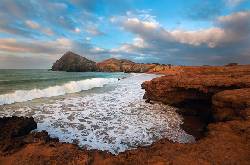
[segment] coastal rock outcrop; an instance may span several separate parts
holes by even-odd
[[[69,51],[70,52],[67,52],[58,60],[53,64],[52,69],[54,71],[60,71],[77,72],[88,72],[95,71],[97,70],[95,62],[88,59],[79,55]]]
[[[37,128],[37,125],[33,118],[19,117],[14,117],[16,116],[12,117],[7,117],[1,118],[0,123],[0,152],[10,152],[24,145],[24,141],[20,140],[21,139],[20,137],[24,136],[30,133],[32,130]]]
[[[220,92],[216,94],[212,97],[213,113],[214,117],[216,121],[223,121],[241,119],[248,119],[250,116],[250,88],[242,88],[244,89],[227,90]]]
[[[116,156],[102,151],[81,149],[74,144],[64,143],[58,142],[58,139],[50,138],[47,132],[34,132],[26,134],[20,137],[16,137],[14,141],[11,137],[10,142],[15,143],[22,141],[23,145],[16,148],[13,152],[9,152],[9,150],[0,150],[0,164],[9,165],[13,165],[24,164],[28,165],[39,164],[62,164],[69,165],[73,164],[77,165],[86,164],[100,165],[107,164],[105,165],[128,164],[163,164],[186,165],[195,164],[200,165],[225,164],[233,164],[248,165],[250,160],[249,156],[250,152],[249,150],[250,144],[250,124],[249,120],[245,121],[236,120],[227,122],[208,124],[208,134],[196,143],[190,144],[183,144],[170,142],[168,139],[163,139],[147,147],[142,147],[121,153]],[[10,120],[1,128],[8,129],[7,125],[14,122]],[[9,139],[8,135],[5,139]],[[26,117],[25,120],[29,120]]]
[[[12,117],[8,117],[0,118],[0,164],[9,165],[15,165],[26,164],[24,165],[43,164],[86,164],[88,160],[87,158],[87,154],[79,154],[83,152],[75,145],[67,143],[63,143],[59,142],[58,138],[51,138],[46,131],[38,132],[30,132],[37,128],[37,124],[32,117],[18,117],[14,116]]]
[[[97,63],[97,67],[99,71],[106,72],[119,72],[124,71],[130,68],[131,68],[131,66],[135,64],[135,63],[129,60],[124,60],[126,59],[119,60],[114,58],[110,58],[110,59],[105,60],[101,62]]]
[[[222,67],[201,67],[187,68],[183,67],[180,73],[176,75],[166,76],[160,77],[144,83],[142,84],[142,88],[146,90],[145,97],[147,99],[156,101],[160,101],[166,104],[177,105],[189,100],[195,100],[206,101],[211,102],[213,95],[217,93],[225,90],[245,88],[250,88],[250,65],[246,66]]]
[[[94,71],[103,72],[127,72],[142,73],[147,72],[156,66],[158,65],[156,64],[146,64],[136,63],[132,61],[124,59],[119,59],[111,58],[98,63],[95,62],[88,59],[84,57],[69,51],[64,54],[61,58],[54,63],[51,70],[54,71],[58,71],[79,72],[96,72]]]
[[[141,64],[133,62],[129,60],[123,59],[119,59],[111,58],[109,59],[108,59],[98,63],[97,64],[98,71],[107,72],[130,72],[139,73],[143,73],[148,71],[156,66],[156,64]]]
[[[187,117],[191,117],[191,121],[196,125],[201,125],[194,122],[198,117],[200,121],[205,123],[203,137],[198,139],[196,143],[183,144],[171,142],[166,138],[160,140],[149,146],[141,147],[121,153],[116,156],[103,151],[80,149],[77,145],[73,144],[59,142],[58,139],[49,137],[48,132],[29,132],[36,127],[32,118],[4,118],[0,119],[0,164],[10,165],[25,164],[29,165],[34,164],[86,164],[101,165],[105,164],[109,165],[124,164],[159,164],[188,165],[192,164],[197,165],[212,165],[217,164],[224,165],[233,164],[248,165],[250,161],[250,120],[249,116],[250,84],[250,65],[238,66],[216,67],[181,67],[171,74],[167,74],[166,68],[164,71],[168,76],[160,77],[147,82],[143,83],[142,87],[146,90],[145,97],[149,102],[158,101],[179,107],[179,112],[184,116],[184,125]],[[22,124],[25,121],[30,124]],[[201,129],[199,127],[194,129]]]
[[[163,76],[144,83],[142,84],[142,88],[146,90],[144,97],[147,102],[156,101],[175,106],[179,108],[179,113],[183,116],[184,120],[183,129],[193,135],[198,135],[199,138],[206,132],[206,125],[212,122],[239,119],[246,117],[248,105],[248,100],[246,96],[250,94],[246,88],[250,88],[250,65],[236,65],[238,66],[216,67],[210,67],[206,66],[202,67],[182,67],[179,73]],[[233,95],[237,96],[236,100]],[[232,92],[233,96],[230,96]],[[198,124],[201,127],[197,127]]]

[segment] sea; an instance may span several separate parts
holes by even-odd
[[[36,131],[46,130],[51,137],[57,137],[60,141],[74,143],[85,149],[96,149],[109,152],[116,154],[142,146],[146,146],[151,144],[160,139],[165,138],[175,142],[186,143],[194,142],[195,138],[181,129],[182,117],[178,115],[176,108],[158,103],[153,104],[145,103],[143,96],[145,92],[140,86],[144,81],[148,81],[161,75],[138,73],[124,73],[120,72],[114,73],[92,72],[66,72],[43,70],[0,70],[0,117],[9,116],[20,116],[33,117],[38,124]]]

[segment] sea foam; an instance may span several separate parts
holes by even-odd
[[[118,81],[118,79],[114,78],[90,78],[92,79],[88,79],[77,81],[71,81],[67,83],[60,86],[53,86],[43,89],[22,90],[18,90],[12,93],[8,93],[6,94],[0,95],[0,105],[9,104],[11,104],[17,102],[23,102],[39,98],[50,97],[64,95],[70,93],[74,93],[79,92],[84,90],[88,90],[97,87],[102,87],[106,84],[108,84],[113,83]]]
[[[194,137],[185,133],[185,131],[181,129],[182,119],[176,112],[176,108],[160,104],[153,104],[145,103],[143,96],[145,92],[141,87],[141,83],[156,77],[156,75],[142,74],[133,74],[128,78],[122,79],[116,83],[108,85],[101,89],[106,92],[89,91],[89,93],[83,93],[68,95],[62,98],[52,99],[48,103],[47,101],[24,105],[14,104],[6,106],[0,111],[0,116],[32,116],[38,124],[37,131],[45,130],[53,137],[58,137],[61,141],[78,143],[79,146],[89,149],[95,149],[107,151],[115,154],[141,146],[147,146],[160,139],[167,138],[170,140],[183,143],[194,142]]]

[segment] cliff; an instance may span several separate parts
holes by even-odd
[[[238,65],[240,66],[226,67],[190,67],[182,67],[178,72],[178,74],[173,75],[169,75],[157,78],[142,84],[142,88],[146,89],[145,98],[147,99],[156,101],[160,101],[166,104],[177,105],[187,101],[192,100],[206,101],[210,102],[213,95],[217,93],[225,90],[234,89],[246,88],[250,87],[250,65]]]
[[[53,64],[52,69],[54,71],[60,71],[77,72],[84,72],[95,71],[97,70],[95,62],[87,59],[87,58],[81,56],[69,51],[70,52],[67,52],[58,60]]]
[[[146,90],[145,97],[147,99],[156,101],[160,101],[166,104],[175,105],[180,104],[186,101],[191,100],[198,100],[211,101],[211,99],[214,94],[224,90],[233,89],[245,88],[250,87],[250,65],[246,66],[230,67],[206,67],[182,68],[182,72],[179,72],[179,74],[170,76],[165,76],[158,78],[156,78],[150,81],[143,83],[142,87]]]
[[[215,163],[218,159],[216,158],[219,154],[226,159],[224,156],[228,154],[226,150],[222,145],[232,148],[233,143],[221,144],[225,141],[229,140],[228,137],[235,137],[236,133],[239,136],[238,127],[244,127],[244,131],[240,136],[247,138],[250,138],[250,101],[250,65],[229,65],[225,66],[217,66],[213,67],[209,66],[195,67],[183,67],[175,68],[175,72],[169,72],[169,69],[160,69],[160,72],[168,75],[161,77],[143,83],[142,88],[146,90],[144,97],[148,103],[156,101],[175,106],[179,108],[178,112],[183,116],[184,120],[183,129],[189,133],[198,136],[199,141],[194,145],[190,149],[194,146],[198,146],[197,150],[200,150],[207,142],[207,149],[204,148],[205,151],[215,156],[206,163],[217,164],[247,164],[248,158],[241,162],[235,161],[241,156],[236,153],[244,150],[244,146],[242,145],[235,147],[235,151],[230,151],[230,155],[236,155],[229,162],[223,161]],[[241,154],[246,155],[250,153],[249,148]],[[250,145],[249,139],[245,141],[245,147]],[[210,145],[216,146],[218,148],[210,148],[208,141]],[[240,141],[234,139],[236,144]],[[215,136],[219,136],[218,137],[214,139]]]
[[[238,104],[241,106],[247,105],[247,102],[243,99],[249,94],[245,88],[250,88],[250,65],[237,65],[239,66],[203,67],[182,67],[181,71],[177,74],[159,77],[147,82],[142,83],[142,88],[146,90],[144,97],[147,102],[156,101],[175,106],[180,108],[180,112],[184,117],[184,122],[190,118],[192,118],[192,122],[197,119],[204,123],[198,125],[205,125],[213,121],[223,121],[231,119],[242,118],[244,113],[240,112],[240,108],[236,106]],[[232,104],[225,98],[229,98],[230,93],[238,94],[238,100],[236,105]],[[198,130],[190,130],[190,124],[189,129],[185,130],[191,133],[194,131],[200,135],[205,128],[194,127]],[[231,100],[236,99],[236,96],[232,96]],[[233,112],[235,108],[238,112]],[[234,89],[243,89],[238,91]]]

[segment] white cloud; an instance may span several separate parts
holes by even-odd
[[[225,36],[225,33],[223,29],[217,28],[208,28],[210,29],[206,29],[195,31],[176,30],[172,31],[169,32],[174,39],[178,42],[192,45],[197,46],[201,45],[202,44],[206,44],[210,47],[212,48],[217,46]]]
[[[99,36],[104,34],[104,33],[100,31],[97,27],[93,26],[90,26],[86,28],[85,31],[91,35],[95,36]]]
[[[48,41],[32,40],[19,40],[12,38],[3,38],[5,39],[0,39],[0,49],[3,51],[9,52],[26,53],[35,53],[52,54],[56,54],[63,53],[68,50],[72,49],[75,45],[74,41],[71,40],[67,38],[58,38],[55,40]]]
[[[145,40],[139,37],[136,37],[136,39],[135,37],[133,41],[135,46],[139,48],[144,48],[148,46],[146,42],[144,41]]]
[[[46,26],[46,28],[41,26],[41,25],[34,21],[28,20],[26,20],[25,23],[29,28],[39,30],[43,33],[49,36],[55,35],[54,34],[54,33],[52,29],[51,28],[47,28]]]
[[[237,21],[247,20],[250,16],[250,11],[239,11],[241,12],[232,13],[234,14],[224,16],[220,16],[218,19],[219,22],[223,24],[232,22],[235,23]],[[249,22],[248,20],[247,22]]]
[[[55,35],[54,34],[54,32],[49,28],[43,28],[42,31],[43,33],[49,36]]]
[[[37,29],[41,26],[39,24],[35,22],[30,20],[26,20],[25,22],[27,26],[33,29]]]
[[[75,27],[74,32],[79,33],[82,31],[78,28],[76,28]]]
[[[93,47],[93,48],[89,50],[93,53],[99,53],[105,51],[105,49],[97,47]]]
[[[86,37],[85,40],[87,41],[89,41],[93,38],[89,37]]]
[[[215,63],[220,63],[233,60],[243,62],[250,61],[250,56],[246,61],[246,54],[250,54],[250,50],[248,45],[250,42],[250,11],[243,12],[238,12],[230,15],[219,17],[215,20],[214,27],[196,30],[185,30],[183,29],[169,30],[156,23],[139,19],[140,18],[133,18],[122,16],[112,17],[111,22],[118,24],[126,31],[133,33],[135,37],[132,43],[124,43],[120,47],[110,50],[114,53],[124,54],[126,57],[130,56],[134,59],[136,58],[134,57],[143,55],[143,58],[149,57],[151,60],[156,59],[161,59],[161,61],[174,61],[186,63],[190,62],[191,64],[197,63],[201,64]],[[242,59],[244,54],[244,60]]]
[[[225,0],[225,2],[228,6],[233,7],[237,6],[247,0]]]
[[[174,42],[196,46],[203,45],[201,44],[206,44],[207,46],[212,48],[224,43],[228,43],[238,41],[244,37],[248,36],[250,32],[250,12],[240,12],[225,16],[219,17],[216,21],[217,26],[205,29],[195,30],[190,31],[188,30],[183,30],[179,29],[170,31],[162,27],[158,24],[154,22],[144,21],[137,18],[131,18],[117,17],[115,20],[113,17],[113,21],[118,22],[125,29],[123,30],[129,31],[137,35],[142,39],[143,39],[147,42],[155,41],[170,42]]]
[[[72,40],[68,38],[58,38],[54,40],[47,41],[39,40],[30,40],[22,39],[18,40],[13,38],[3,38],[5,39],[0,39],[0,54],[8,54],[12,53],[16,55],[26,54],[31,54],[33,55],[40,54],[52,56],[56,56],[58,57],[67,51],[72,51],[83,55],[91,59],[95,58],[93,57],[105,58],[106,54],[108,54],[108,51],[102,48],[95,46],[92,45],[89,41],[87,42],[79,42]]]

